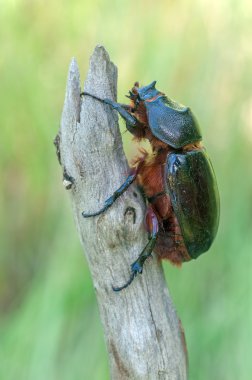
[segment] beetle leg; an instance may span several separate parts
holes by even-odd
[[[97,100],[109,105],[118,112],[121,116],[126,122],[126,125],[130,125],[128,126],[131,127],[137,126],[138,122],[136,118],[129,113],[128,111],[130,107],[126,105],[118,103],[108,98],[102,99],[96,96],[86,92],[83,92],[79,95],[81,96],[86,95],[92,97]]]
[[[111,207],[115,200],[123,194],[134,181],[136,179],[137,173],[138,172],[134,172],[134,173],[129,175],[126,180],[120,187],[120,188],[115,191],[111,197],[110,197],[106,200],[104,205],[103,208],[98,211],[94,213],[88,213],[82,212],[82,215],[84,218],[96,216],[101,214],[106,211],[109,207]]]
[[[82,96],[86,95],[92,97],[97,100],[109,105],[119,113],[121,117],[125,120],[127,129],[130,133],[134,134],[135,130],[135,128],[139,126],[139,122],[136,117],[133,116],[130,112],[131,107],[127,105],[118,103],[108,98],[102,99],[96,96],[86,92],[83,92],[79,95]]]
[[[131,108],[130,106],[125,104],[119,103],[117,103],[107,98],[103,99],[92,94],[87,92],[81,92],[80,95],[80,97],[85,96],[89,96],[103,103],[110,105],[114,108],[116,108],[116,105],[119,105],[125,109],[129,111]]]
[[[142,165],[143,165],[146,155],[144,155],[140,160],[138,164],[135,168],[132,168],[130,174],[127,178],[125,182],[113,193],[111,197],[110,197],[106,200],[104,205],[101,209],[96,212],[92,213],[88,213],[82,212],[82,216],[85,218],[90,217],[97,216],[101,214],[111,207],[117,198],[119,198],[129,187],[134,181],[136,178]]]
[[[122,103],[115,103],[124,109],[125,110],[129,112],[131,112],[132,108],[130,105]]]
[[[128,111],[128,107],[123,104],[118,103],[106,98],[104,99],[104,103],[109,105],[119,113],[122,118],[126,121],[126,124],[127,128],[130,127],[136,127],[139,123],[136,118],[129,112]]]
[[[129,112],[131,108],[128,105],[117,103],[109,99],[104,98],[104,103],[108,104],[119,113],[126,123],[126,127],[128,131],[134,135],[136,131],[141,125],[135,116],[134,116]]]
[[[145,219],[147,230],[149,234],[149,241],[141,253],[138,258],[131,266],[131,275],[129,279],[124,285],[120,287],[116,287],[112,286],[112,289],[117,292],[122,290],[129,286],[132,282],[138,273],[142,275],[143,267],[143,266],[147,258],[150,257],[156,243],[159,226],[157,217],[151,206],[149,206],[146,213]]]

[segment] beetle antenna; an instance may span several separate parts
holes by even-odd
[[[134,279],[136,275],[135,271],[134,273],[133,271],[132,273],[129,280],[122,286],[120,287],[114,287],[112,284],[112,287],[113,291],[118,292],[126,288],[131,284]]]

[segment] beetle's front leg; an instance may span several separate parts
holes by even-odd
[[[127,128],[129,129],[131,127],[136,127],[138,124],[138,122],[136,118],[129,112],[130,108],[129,106],[115,102],[109,99],[105,98],[104,101],[104,103],[109,105],[119,113],[121,117],[125,120]]]
[[[152,206],[148,206],[146,214],[145,219],[146,228],[149,234],[149,241],[141,253],[138,258],[131,266],[131,275],[129,279],[124,285],[120,287],[116,287],[112,286],[113,290],[116,291],[120,291],[124,289],[130,285],[138,273],[140,273],[141,274],[143,270],[143,266],[147,258],[150,257],[156,243],[158,231],[159,229],[159,225],[157,217],[154,211],[153,210]]]
[[[139,123],[137,119],[129,112],[131,108],[129,105],[121,104],[107,98],[103,99],[96,96],[92,94],[86,92],[82,92],[79,96],[84,96],[86,95],[91,97],[99,101],[109,105],[118,112],[121,116],[126,122],[126,126],[129,131],[129,132],[134,134],[135,130],[139,125]]]

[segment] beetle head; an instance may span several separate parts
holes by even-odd
[[[139,82],[135,82],[133,88],[129,91],[129,95],[126,95],[126,97],[134,101],[135,102],[137,100],[138,96]]]
[[[159,91],[155,88],[156,81],[154,81],[147,86],[139,87],[139,82],[135,82],[133,87],[130,92],[129,90],[129,95],[125,95],[134,103],[135,109],[137,109],[140,103],[144,103],[145,101],[149,102],[154,100],[160,97],[160,96],[164,96],[164,93],[163,93]]]
[[[154,81],[147,86],[139,87],[139,82],[135,82],[135,83],[131,91],[129,91],[129,95],[125,95],[134,102],[137,107],[140,102],[155,100],[153,99],[155,99],[160,96],[161,96],[165,95],[159,91],[155,88],[156,81]]]
[[[160,94],[160,90],[159,92],[155,87],[156,81],[153,81],[153,82],[146,86],[144,86],[140,88],[138,88],[138,95],[140,99],[140,100],[145,101],[153,98]]]

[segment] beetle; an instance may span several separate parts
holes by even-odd
[[[129,279],[123,286],[113,287],[113,291],[120,291],[130,285],[137,274],[142,273],[144,263],[154,249],[159,259],[167,259],[172,263],[179,266],[183,263],[196,258],[210,248],[217,232],[219,221],[219,195],[214,171],[210,160],[202,143],[202,135],[196,119],[189,107],[184,106],[170,99],[162,92],[156,89],[156,80],[148,85],[140,87],[137,81],[127,96],[130,100],[130,105],[121,104],[108,99],[101,99],[86,92],[80,94],[90,96],[109,105],[118,112],[126,122],[126,127],[136,140],[148,139],[152,149],[151,154],[141,149],[141,154],[134,162],[127,178],[120,188],[115,191],[112,196],[105,201],[104,207],[94,213],[82,213],[84,218],[95,216],[105,212],[126,189],[135,181],[142,191],[147,205],[145,217],[145,224],[148,235],[148,242],[136,261],[131,266],[131,274]]]

